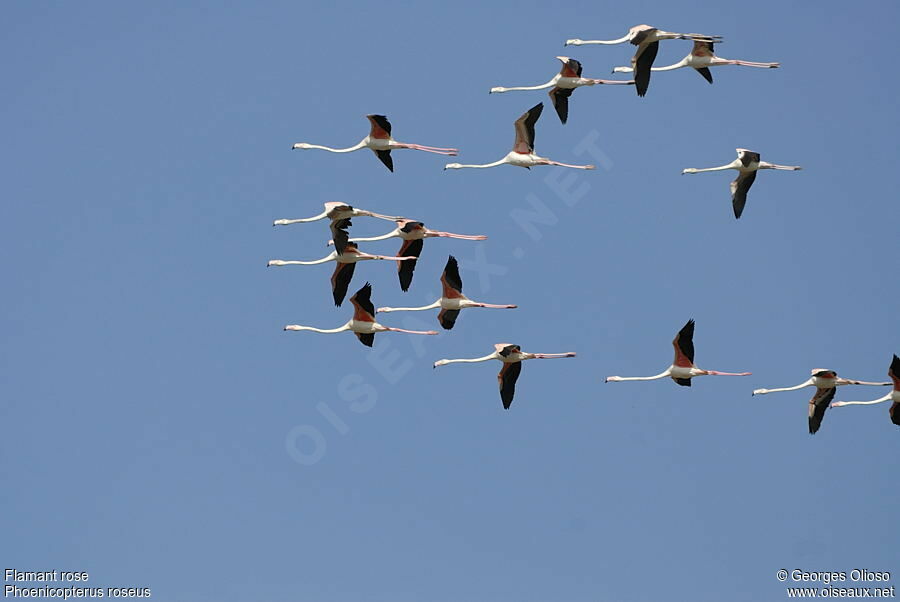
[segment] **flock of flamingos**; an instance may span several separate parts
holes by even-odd
[[[426,238],[441,237],[483,241],[487,236],[456,234],[429,229],[421,222],[397,216],[384,215],[352,207],[344,203],[329,202],[322,213],[310,218],[276,220],[273,225],[286,225],[329,219],[334,252],[315,261],[270,260],[268,266],[307,265],[336,262],[331,279],[334,304],[339,307],[345,298],[357,262],[368,260],[389,260],[397,262],[401,290],[407,291],[411,284],[416,264]],[[668,32],[646,25],[638,25],[630,29],[627,35],[614,41],[569,39],[565,46],[631,44],[637,47],[629,67],[616,67],[613,73],[633,73],[634,80],[625,81],[584,78],[580,61],[564,56],[556,57],[563,63],[560,72],[544,84],[524,87],[493,87],[489,93],[550,89],[549,96],[562,124],[567,122],[569,99],[575,88],[598,85],[634,85],[639,97],[647,93],[652,72],[691,67],[712,85],[711,67],[734,65],[761,68],[778,68],[779,64],[724,59],[714,55],[714,45],[722,37]],[[441,277],[442,296],[430,305],[410,308],[375,307],[371,299],[372,287],[368,282],[350,298],[354,311],[352,318],[342,326],[332,329],[321,329],[308,326],[287,325],[285,331],[312,331],[326,334],[352,331],[364,345],[372,346],[375,334],[381,332],[436,335],[437,331],[416,331],[384,326],[376,321],[376,313],[440,309],[437,320],[445,331],[453,328],[463,308],[513,309],[517,306],[477,302],[465,297],[456,259],[451,254]],[[892,401],[889,414],[893,424],[900,425],[900,358],[894,355],[888,371],[891,382],[869,382],[842,378],[832,369],[813,369],[809,379],[793,387],[754,390],[753,396],[814,386],[816,391],[809,403],[808,414],[809,434],[817,433],[827,408],[849,405],[869,405]],[[506,164],[526,168],[543,165],[593,170],[594,165],[570,165],[539,156],[534,152],[535,126],[543,110],[542,102],[527,111],[515,121],[515,141],[511,151],[498,161],[485,164],[447,163],[443,169],[490,168]],[[339,149],[305,143],[295,143],[291,149],[319,149],[341,154],[368,148],[393,173],[392,150],[409,149],[451,156],[456,156],[459,150],[399,142],[393,139],[391,124],[384,115],[369,115],[370,134],[354,146]],[[517,344],[499,343],[491,354],[471,359],[442,359],[434,363],[434,368],[452,363],[471,363],[499,360],[502,364],[498,379],[503,408],[510,409],[523,360],[574,357],[574,352],[548,354],[523,352]],[[749,372],[731,373],[700,369],[694,363],[694,320],[689,320],[673,339],[674,361],[666,370],[653,376],[639,377],[609,376],[605,382],[616,382],[670,378],[682,386],[691,386],[691,378],[706,375],[747,376]],[[705,169],[687,168],[683,174],[734,169],[739,173],[731,185],[732,204],[735,218],[741,218],[748,194],[759,170],[769,169],[794,171],[802,168],[762,162],[758,152],[737,148],[738,158],[725,165]],[[838,385],[893,386],[892,391],[883,397],[870,401],[833,401]],[[692,40],[692,52],[677,63],[664,67],[653,67],[660,40]],[[351,217],[370,217],[396,222],[396,228],[383,235],[370,238],[350,238]],[[383,240],[395,237],[403,241],[396,256],[372,255],[359,250],[357,243]]]

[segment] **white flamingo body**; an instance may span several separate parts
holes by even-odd
[[[399,142],[392,138],[391,131],[392,127],[385,115],[366,115],[370,123],[370,133],[357,144],[346,148],[335,148],[307,143],[296,143],[292,146],[292,150],[301,150],[316,149],[336,153],[348,153],[367,148],[374,151],[379,160],[393,173],[393,162],[390,154],[391,150],[408,149],[416,150],[438,154],[454,156],[458,154],[458,149],[452,148],[433,147],[416,144]]]
[[[692,378],[699,376],[710,375],[745,376],[751,375],[751,372],[732,373],[701,369],[694,364],[694,351],[693,338],[695,322],[691,318],[676,335],[672,342],[675,354],[674,363],[661,373],[652,376],[640,377],[631,377],[611,376],[607,377],[605,382],[644,381],[655,380],[669,377],[679,385],[690,387]]]
[[[481,168],[490,168],[506,164],[520,167],[529,168],[539,165],[550,165],[589,170],[596,168],[592,165],[574,165],[561,163],[536,155],[534,151],[534,127],[543,109],[543,103],[539,103],[517,119],[515,123],[516,137],[512,152],[508,153],[504,158],[489,164],[470,164],[450,163],[445,165],[444,169]]]

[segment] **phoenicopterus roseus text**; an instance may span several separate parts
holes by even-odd
[[[548,82],[542,85],[523,87],[497,87],[491,88],[490,93],[504,93],[510,91],[538,90],[551,88],[549,95],[560,120],[564,125],[567,121],[568,111],[568,100],[575,88],[600,84],[617,85],[634,85],[634,80],[625,81],[582,78],[582,66],[580,62],[568,57],[560,56],[556,59],[561,61],[563,65],[560,72]]]
[[[413,256],[403,257],[397,257],[367,254],[359,251],[356,244],[348,240],[349,236],[347,229],[350,225],[350,218],[332,222],[332,229],[335,239],[335,250],[325,257],[317,260],[310,261],[288,260],[270,260],[266,267],[297,265],[314,265],[333,261],[338,262],[331,278],[332,292],[335,305],[340,306],[344,299],[355,270],[355,264],[360,261],[369,260],[393,260],[403,262],[417,259]]]
[[[328,334],[350,331],[354,332],[361,342],[365,345],[372,348],[375,334],[381,332],[395,332],[425,335],[438,335],[437,331],[416,331],[384,326],[376,322],[374,315],[374,306],[371,300],[371,285],[367,283],[350,298],[354,308],[354,314],[350,321],[338,328],[332,329],[321,329],[313,327],[298,325],[288,325],[284,327],[284,331],[309,331]]]
[[[739,172],[738,176],[730,185],[734,215],[738,220],[741,216],[746,202],[747,193],[755,180],[757,171],[763,169],[786,170],[794,171],[801,170],[801,166],[787,166],[764,162],[760,161],[760,153],[749,150],[737,148],[738,158],[728,164],[717,167],[699,169],[695,168],[683,169],[682,174],[692,174],[733,169]]]
[[[367,216],[391,221],[395,221],[402,218],[395,216],[389,216],[355,208],[347,204],[338,202],[328,202],[324,204],[325,211],[315,216],[309,218],[289,219],[278,219],[273,222],[273,226],[313,222],[329,218],[332,222],[353,217],[363,216]]]
[[[412,256],[418,258],[423,248],[423,239],[433,237],[443,237],[477,241],[486,240],[488,236],[480,235],[464,235],[427,229],[422,222],[402,218],[397,220],[397,228],[386,234],[380,236],[365,238],[350,238],[350,242],[369,242],[383,240],[398,236],[403,242],[397,256]],[[413,260],[398,263],[398,275],[400,282],[401,290],[407,291],[411,283],[417,262]],[[328,245],[332,245],[334,241],[329,241]]]
[[[541,157],[534,153],[535,124],[540,116],[543,109],[543,102],[530,109],[515,121],[516,136],[513,150],[503,158],[493,163],[471,165],[467,164],[451,163],[445,165],[444,169],[479,168],[490,168],[506,164],[528,168],[538,165],[551,165],[582,169],[594,169],[594,165],[584,165],[584,166],[565,164]]]
[[[829,407],[841,407],[851,405],[870,405],[882,403],[886,401],[891,401],[893,402],[889,410],[889,415],[892,423],[896,425],[900,426],[900,357],[894,355],[888,371],[888,375],[893,384],[893,388],[891,392],[883,397],[872,401],[836,401],[831,403]]]
[[[441,278],[442,290],[442,297],[430,305],[412,308],[400,308],[384,307],[376,309],[377,313],[400,311],[421,311],[439,308],[438,321],[444,329],[449,330],[453,328],[461,310],[468,308],[484,308],[515,309],[517,305],[502,305],[490,304],[472,301],[462,294],[462,283],[458,268],[457,260],[451,255],[448,260]]]
[[[888,382],[871,382],[840,378],[834,370],[826,369],[813,369],[809,379],[798,385],[790,387],[771,389],[755,389],[751,395],[760,395],[779,392],[798,390],[805,387],[816,387],[816,391],[808,406],[808,425],[810,434],[814,434],[819,430],[826,411],[834,398],[837,386],[850,385],[885,386],[892,384]]]
[[[675,353],[673,364],[663,372],[654,376],[642,377],[629,377],[611,376],[606,378],[606,382],[637,381],[643,381],[660,379],[670,377],[679,385],[690,387],[692,378],[697,376],[710,375],[746,376],[753,374],[749,372],[731,373],[699,369],[694,365],[694,351],[693,338],[695,323],[691,318],[677,334],[672,342]]]
[[[714,55],[714,42],[695,40],[692,52],[679,62],[665,67],[652,67],[651,71],[656,72],[673,70],[690,66],[711,84],[713,83],[713,76],[708,67],[735,65],[762,68],[778,68],[781,63],[767,63],[725,59]],[[613,73],[631,73],[635,70],[631,67],[621,66],[613,69]]]
[[[619,39],[606,41],[599,40],[587,41],[579,39],[573,39],[567,40],[566,45],[589,45],[593,44],[610,45],[628,42],[637,47],[631,63],[635,76],[636,89],[638,96],[644,96],[649,86],[652,65],[658,52],[659,41],[673,39],[687,39],[714,42],[721,41],[721,36],[709,36],[701,34],[685,34],[663,31],[651,26],[643,24],[631,28],[626,36]]]
[[[513,400],[516,382],[521,372],[521,362],[525,360],[575,357],[577,353],[571,352],[552,354],[539,354],[522,352],[520,346],[507,343],[494,344],[495,352],[483,357],[470,359],[441,359],[434,363],[434,368],[452,363],[473,363],[494,360],[503,361],[503,366],[498,375],[498,380],[501,398],[504,408],[508,410]]]
[[[390,154],[392,150],[403,149],[411,149],[445,155],[454,156],[458,154],[458,149],[450,148],[432,147],[415,144],[398,142],[391,137],[391,124],[384,115],[367,115],[371,125],[370,134],[357,144],[351,147],[339,149],[305,143],[295,143],[291,149],[318,149],[338,153],[346,153],[355,151],[365,148],[371,149],[386,167],[393,173],[393,161]]]

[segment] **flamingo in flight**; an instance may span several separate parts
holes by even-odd
[[[900,357],[894,354],[892,362],[889,368],[888,375],[893,384],[893,389],[889,394],[881,398],[871,401],[836,401],[831,403],[829,407],[840,407],[850,405],[871,405],[885,402],[889,400],[893,402],[889,410],[889,415],[892,423],[896,425],[900,426]]]
[[[591,86],[600,84],[617,85],[633,85],[635,80],[625,81],[582,78],[582,64],[577,60],[562,56],[555,57],[562,62],[562,67],[559,73],[548,82],[542,85],[526,87],[492,87],[489,93],[504,93],[510,91],[551,89],[549,94],[561,122],[565,125],[568,115],[568,99],[576,88],[584,86]]]
[[[288,225],[299,223],[307,223],[317,221],[328,218],[333,222],[353,217],[366,216],[392,221],[402,219],[396,216],[389,216],[355,208],[347,204],[338,202],[328,202],[324,203],[325,211],[320,214],[309,218],[291,219],[278,219],[273,222],[273,226]]]
[[[474,165],[451,163],[445,165],[444,169],[479,168],[489,168],[507,164],[528,168],[538,165],[552,165],[580,169],[595,169],[594,165],[584,165],[584,166],[565,164],[541,157],[534,153],[534,142],[535,132],[534,127],[540,116],[543,109],[543,103],[539,103],[527,111],[515,121],[516,136],[513,150],[500,160],[488,164]]]
[[[520,346],[507,343],[494,344],[495,352],[483,357],[470,359],[441,359],[434,363],[433,368],[452,363],[473,363],[494,360],[502,361],[503,365],[498,375],[500,394],[504,409],[509,409],[515,393],[515,386],[521,371],[521,362],[525,360],[536,359],[567,358],[576,356],[576,352],[571,352],[551,354],[538,354],[522,352]]]
[[[284,331],[309,331],[327,334],[337,333],[351,330],[363,344],[369,347],[373,346],[375,334],[381,332],[395,332],[425,335],[438,335],[437,331],[416,331],[384,326],[376,322],[374,315],[375,311],[371,298],[371,286],[368,282],[350,298],[354,308],[354,314],[350,321],[338,328],[332,329],[321,329],[313,327],[298,325],[288,325],[284,327]]]
[[[411,149],[445,155],[454,156],[458,154],[458,149],[425,146],[416,144],[402,143],[393,139],[391,135],[391,124],[384,115],[367,115],[371,127],[369,135],[357,144],[351,147],[339,149],[305,143],[295,143],[291,149],[319,149],[337,153],[344,153],[356,151],[365,148],[371,149],[388,169],[393,173],[393,161],[390,154],[392,150],[403,149]]]
[[[370,242],[383,240],[399,236],[403,241],[398,256],[410,256],[418,258],[423,248],[423,242],[425,238],[436,237],[443,237],[478,241],[488,239],[483,235],[464,235],[427,229],[422,222],[403,218],[397,218],[397,228],[386,234],[380,236],[365,238],[356,238],[348,239],[352,242]],[[417,260],[398,262],[398,274],[401,288],[405,293],[411,284]],[[329,246],[333,244],[333,240],[328,242]]]
[[[438,321],[444,329],[451,330],[454,326],[461,310],[467,308],[479,307],[484,308],[513,309],[518,305],[499,305],[476,302],[469,299],[462,293],[462,281],[459,273],[457,260],[451,255],[448,260],[441,278],[442,290],[442,297],[430,305],[412,308],[401,308],[383,307],[376,309],[377,313],[382,313],[398,311],[421,311],[439,308]]]
[[[333,261],[338,262],[331,278],[332,292],[335,305],[340,306],[344,299],[355,270],[355,264],[360,261],[369,260],[394,260],[402,262],[416,259],[416,257],[398,257],[367,254],[359,251],[356,244],[349,241],[349,234],[347,229],[351,224],[349,218],[332,222],[332,231],[335,243],[335,250],[322,259],[310,261],[288,260],[270,260],[266,267],[294,265],[314,265]]]
[[[695,168],[687,168],[682,171],[682,175],[687,174],[734,169],[740,173],[730,185],[734,215],[737,220],[741,217],[746,201],[747,194],[755,179],[758,170],[767,169],[797,171],[803,168],[799,166],[786,166],[760,161],[760,153],[745,149],[737,148],[738,158],[728,164],[717,167],[699,169]]]
[[[816,392],[809,402],[808,413],[809,434],[814,434],[819,430],[826,411],[834,398],[837,386],[851,385],[886,386],[892,384],[888,382],[870,382],[840,378],[834,370],[826,369],[813,369],[809,379],[798,385],[784,388],[768,389],[755,389],[751,395],[762,395],[776,392],[791,391],[811,386],[816,387]]]
[[[697,376],[710,375],[747,376],[753,374],[749,372],[733,373],[699,369],[694,363],[694,352],[693,337],[695,325],[694,319],[690,319],[677,334],[672,342],[675,352],[674,363],[660,374],[646,377],[630,377],[610,376],[606,378],[606,382],[639,381],[654,380],[669,377],[673,379],[678,385],[690,387],[692,378]]]
[[[663,31],[649,25],[643,24],[632,27],[625,36],[616,40],[603,41],[599,40],[587,41],[579,39],[571,39],[566,41],[566,46],[573,45],[577,46],[594,44],[613,45],[628,42],[637,47],[631,62],[634,73],[637,94],[642,97],[646,94],[649,84],[652,66],[658,52],[659,41],[673,39],[688,39],[696,41],[715,42],[721,41],[721,36],[709,36],[701,34],[683,34]]]
[[[714,42],[702,40],[694,40],[693,50],[684,59],[674,64],[664,67],[652,67],[651,71],[655,72],[662,71],[668,71],[690,66],[712,85],[714,79],[708,67],[734,65],[762,68],[778,68],[781,64],[776,62],[772,63],[755,62],[725,59],[714,55]],[[630,73],[634,71],[633,67],[620,66],[613,69],[613,73]]]

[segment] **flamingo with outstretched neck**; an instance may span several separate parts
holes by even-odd
[[[292,150],[318,149],[336,153],[348,153],[367,148],[371,149],[382,163],[393,173],[393,160],[390,154],[392,150],[409,149],[445,155],[456,156],[459,149],[451,148],[433,147],[415,144],[399,142],[393,139],[391,134],[392,126],[385,115],[366,115],[370,123],[370,133],[357,144],[346,148],[335,148],[307,143],[296,143],[292,145]]]
[[[400,311],[423,311],[440,308],[438,320],[443,329],[449,330],[453,328],[462,309],[471,308],[515,309],[518,305],[502,305],[483,303],[470,300],[462,293],[462,281],[459,273],[457,260],[451,255],[448,260],[441,278],[442,290],[442,297],[431,304],[425,306],[408,308],[404,307],[382,307],[377,309],[376,313],[382,313]]]
[[[354,306],[354,314],[350,321],[340,327],[333,329],[321,329],[313,327],[300,325],[288,325],[284,327],[284,331],[309,331],[324,334],[330,334],[351,331],[357,336],[362,344],[372,348],[375,334],[382,332],[394,332],[424,335],[438,335],[437,331],[417,331],[384,326],[376,322],[374,306],[371,300],[371,286],[368,282],[351,297],[351,301]]]
[[[522,352],[519,345],[504,343],[494,344],[495,351],[487,356],[469,359],[442,359],[435,362],[433,368],[453,363],[475,363],[493,360],[500,360],[504,364],[498,375],[498,381],[501,399],[505,410],[510,408],[515,392],[515,387],[521,371],[521,361],[533,359],[546,359],[575,357],[576,353],[572,352],[548,354],[528,353]]]
[[[690,387],[692,378],[705,375],[748,376],[752,372],[732,373],[700,369],[694,363],[694,348],[693,339],[695,324],[694,320],[690,319],[677,334],[672,342],[675,353],[673,364],[660,374],[643,377],[630,377],[610,376],[606,378],[606,382],[639,381],[657,380],[668,377],[675,381],[678,385]]]
[[[574,165],[562,163],[538,156],[534,151],[535,125],[539,118],[543,109],[543,103],[539,103],[527,111],[515,121],[515,128],[516,136],[513,150],[501,159],[490,164],[471,164],[449,163],[443,169],[482,168],[491,168],[506,164],[527,168],[540,165],[550,165],[589,170],[596,168],[592,165]]]
[[[511,91],[527,91],[551,88],[549,94],[561,123],[566,124],[568,115],[568,100],[575,89],[579,87],[599,85],[634,85],[634,80],[625,81],[588,78],[581,77],[583,69],[580,62],[569,57],[560,56],[555,57],[563,63],[562,67],[559,73],[546,83],[535,86],[513,87],[492,87],[489,93],[503,93]]]

